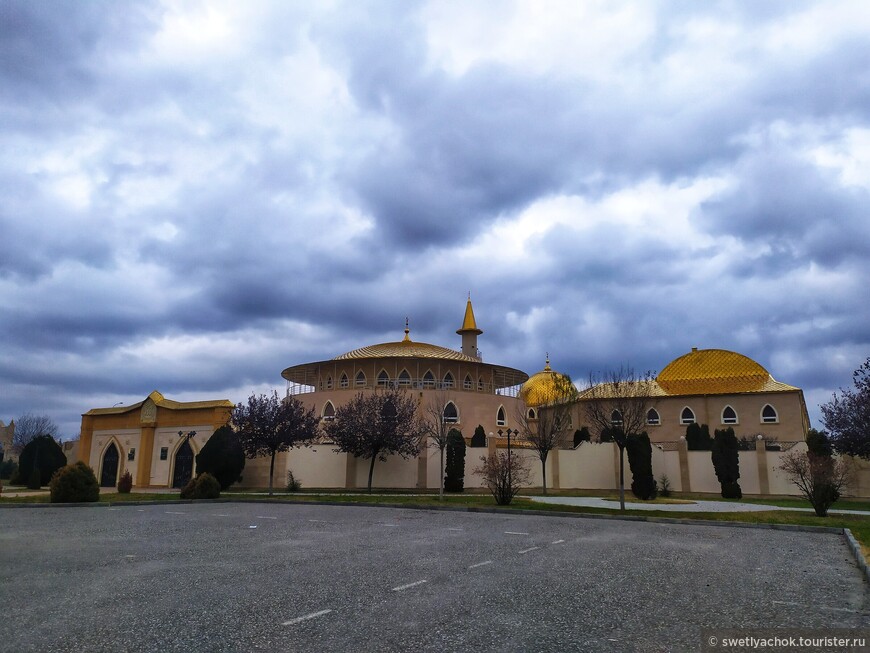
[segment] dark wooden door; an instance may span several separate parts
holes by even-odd
[[[111,443],[104,453],[102,467],[100,487],[115,487],[117,481],[117,477],[119,461],[119,452],[115,444]]]
[[[194,456],[193,451],[187,440],[185,440],[176,452],[172,488],[183,488],[190,480],[192,476]]]

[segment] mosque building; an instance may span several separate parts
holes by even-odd
[[[280,373],[287,383],[287,396],[296,398],[326,422],[334,419],[338,409],[357,394],[389,387],[403,388],[417,398],[422,410],[438,409],[447,424],[461,431],[468,443],[478,425],[483,427],[490,452],[507,444],[498,433],[534,424],[542,411],[551,410],[567,377],[552,369],[548,358],[544,369],[530,377],[521,370],[484,361],[477,344],[480,334],[470,297],[458,333],[462,342],[459,350],[413,340],[407,320],[402,340],[365,346],[328,359],[289,366]],[[775,380],[760,364],[741,354],[718,349],[693,350],[666,365],[649,387],[646,426],[652,443],[679,443],[690,423],[708,424],[711,432],[716,428],[734,427],[738,437],[763,435],[765,439],[793,442],[804,441],[809,422],[802,390]],[[132,472],[136,487],[179,487],[190,477],[193,458],[214,431],[228,420],[234,404],[227,399],[186,403],[169,400],[156,391],[133,406],[92,409],[83,415],[80,457],[92,467],[103,485],[113,485],[125,469]],[[276,483],[290,471],[302,475],[305,487],[361,487],[367,466],[349,455],[336,453],[330,443],[322,442],[311,448],[279,453],[276,459]],[[389,461],[377,470],[375,486],[403,488],[438,488],[438,456],[423,450],[415,461]],[[570,401],[570,432],[588,425],[584,407],[596,397],[586,388]],[[267,486],[269,459],[247,460],[241,486]],[[554,455],[552,476],[558,487],[559,468],[575,452],[572,436],[562,444],[563,463]],[[568,469],[561,474],[566,487],[586,487],[581,483],[596,483],[577,473],[575,482],[567,480],[574,472]],[[466,487],[473,486],[466,470]]]

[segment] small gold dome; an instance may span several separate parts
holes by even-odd
[[[519,395],[526,405],[530,407],[536,407],[575,397],[576,389],[568,376],[551,370],[549,358],[547,358],[545,368],[541,371],[533,375],[522,385]]]
[[[755,361],[739,353],[720,349],[699,350],[694,347],[691,352],[675,359],[664,368],[656,379],[659,385],[669,394],[715,394],[736,393],[760,391],[772,380],[767,370]]]

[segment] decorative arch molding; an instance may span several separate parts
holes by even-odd
[[[772,424],[779,423],[778,413],[773,405],[767,402],[762,408],[760,414],[760,423]]]
[[[442,412],[443,419],[444,423],[455,424],[460,423],[460,417],[458,408],[452,400],[446,403]]]
[[[117,436],[111,435],[101,449],[99,455],[99,470],[97,476],[100,483],[101,487],[115,487],[123,472],[125,467],[126,453]],[[114,483],[110,486],[102,486],[105,459],[105,455],[113,444],[118,455],[118,459],[116,467]]]
[[[365,373],[361,370],[356,373],[355,379],[355,387],[362,387],[366,385],[367,379]]]
[[[189,438],[176,436],[177,440],[171,446],[168,458],[169,462],[169,472],[167,482],[167,487],[173,487],[173,481],[175,474],[176,462],[179,451],[184,444],[186,440],[192,451],[194,460],[193,469],[195,472],[195,458],[201,448],[196,440],[196,436],[203,435],[197,431],[197,435]],[[184,427],[178,427],[178,429],[184,431]],[[210,438],[211,433],[208,434]]]
[[[339,380],[339,387],[343,389],[348,388],[349,386],[349,379],[346,373],[342,371],[342,373]]]
[[[447,388],[453,388],[455,385],[455,380],[453,375],[449,370],[444,376],[442,380],[442,387]]]
[[[382,368],[377,376],[377,385],[380,387],[388,387],[391,383],[391,379],[386,369]]]
[[[507,426],[507,414],[504,405],[500,405],[497,411],[496,418],[496,422],[497,426]]]
[[[654,408],[650,408],[647,412],[646,419],[646,424],[652,426],[657,426],[661,425],[661,417],[658,411]]]
[[[321,414],[321,418],[326,421],[330,421],[334,420],[336,410],[334,405],[331,400],[327,400],[324,405]]]
[[[536,420],[538,419],[536,410],[533,408],[529,408],[527,412],[527,419],[532,420]]]
[[[412,384],[412,379],[410,374],[407,369],[403,368],[399,374],[397,378],[398,385],[402,387],[410,387]]]
[[[434,375],[431,369],[427,369],[422,378],[422,384],[424,388],[434,388],[436,384],[436,380]]]
[[[733,425],[739,423],[737,412],[730,405],[726,405],[722,410],[720,417],[721,424],[726,424]]]
[[[695,412],[688,406],[684,406],[680,413],[680,425],[688,425],[696,422]]]

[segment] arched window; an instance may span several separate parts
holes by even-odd
[[[623,425],[623,416],[619,410],[613,410],[611,414],[610,420],[612,426],[616,426],[618,427]]]
[[[482,377],[479,377],[477,383],[478,391],[483,391],[484,389],[484,383]]]
[[[427,370],[423,377],[422,383],[425,388],[431,388],[435,386],[435,378],[431,370]]]
[[[349,380],[346,374],[344,373],[343,372],[340,378],[339,384],[341,388],[347,388],[349,385]]]
[[[333,385],[333,380],[331,376],[331,375],[327,377],[326,384],[326,388],[328,389],[332,389]]]
[[[443,421],[446,423],[458,423],[459,419],[457,407],[456,408],[455,404],[451,401],[445,405],[443,412]]]
[[[334,406],[331,401],[327,401],[324,405],[322,415],[323,420],[328,421],[334,420],[335,416],[335,410]]]
[[[471,375],[466,375],[463,382],[463,387],[465,390],[469,390],[473,389],[473,382],[470,376]]]
[[[452,388],[454,385],[454,379],[453,375],[448,371],[443,378],[442,387],[447,388]]]
[[[661,420],[660,416],[658,412],[655,408],[650,408],[647,413],[646,420],[647,425],[661,425]]]
[[[497,417],[496,421],[498,426],[506,426],[507,424],[506,415],[504,407],[500,406],[497,412]]]
[[[357,387],[366,386],[366,377],[363,371],[359,371],[355,378],[355,384]]]
[[[721,421],[722,424],[738,424],[738,418],[736,412],[731,406],[727,406],[722,410]]]
[[[681,412],[680,423],[684,425],[695,423],[695,416],[693,411],[689,407],[685,407]]]
[[[384,387],[390,385],[390,379],[389,374],[384,370],[380,370],[382,371],[378,374],[377,381],[378,386]]]
[[[774,407],[770,404],[766,404],[762,409],[761,420],[764,423],[778,423],[778,415]]]
[[[528,411],[527,416],[529,420],[536,420],[537,416],[536,412],[534,408],[529,408]]]
[[[407,387],[411,385],[411,379],[410,375],[407,370],[403,369],[399,375],[398,380],[398,385]]]

